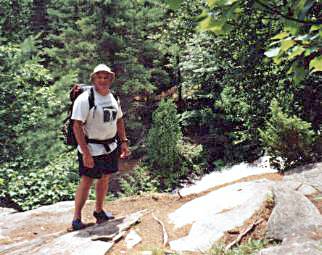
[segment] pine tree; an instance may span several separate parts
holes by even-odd
[[[167,182],[163,184],[169,187],[180,175],[180,169],[181,165],[180,163],[179,148],[178,146],[182,136],[180,128],[175,104],[169,100],[162,100],[153,114],[152,126],[149,132],[147,141],[148,151],[148,160],[155,175],[159,176],[163,180]]]

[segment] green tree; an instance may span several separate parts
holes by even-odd
[[[313,154],[313,146],[317,137],[316,133],[312,129],[310,123],[306,122],[295,116],[289,116],[283,112],[277,101],[273,100],[270,108],[271,110],[271,118],[267,121],[265,129],[259,131],[268,153],[272,156],[271,162],[282,171],[284,171],[302,164],[311,162],[314,157]]]
[[[120,97],[126,114],[128,132],[133,141],[142,140],[147,131],[142,122],[144,116],[150,115],[151,107],[144,102],[131,103],[134,96],[148,97],[160,87],[167,87],[171,79],[163,66],[164,49],[160,49],[156,35],[160,32],[164,12],[162,4],[154,1],[101,1],[91,2],[85,1],[78,4],[76,0],[70,5],[61,1],[49,5],[48,10],[51,27],[60,26],[60,30],[56,28],[56,33],[48,36],[48,40],[52,42],[52,46],[45,49],[44,52],[50,60],[49,65],[50,69],[54,70],[55,75],[54,79],[59,80],[63,77],[76,73],[76,80],[84,83],[88,83],[89,74],[95,64],[103,62],[112,67],[117,77],[112,88]],[[66,94],[69,88],[67,85],[64,89]]]
[[[72,84],[76,82],[89,83],[89,74],[97,63],[103,62],[111,66],[116,73],[117,77],[113,90],[120,95],[126,116],[129,137],[141,139],[147,131],[146,122],[150,120],[151,106],[144,103],[132,104],[132,96],[137,95],[149,96],[160,87],[167,87],[170,80],[167,70],[163,66],[164,52],[155,35],[161,32],[164,12],[163,4],[155,1],[97,1],[93,2],[73,0],[38,1],[10,1],[2,0],[0,8],[0,28],[2,45],[0,50],[1,60],[1,98],[4,103],[1,108],[1,126],[3,131],[1,135],[1,157],[0,166],[3,174],[0,178],[7,191],[0,196],[8,196],[24,209],[66,198],[44,192],[53,182],[54,176],[69,167],[70,173],[63,174],[56,191],[70,192],[67,183],[75,184],[75,180],[70,175],[75,169],[72,158],[65,156],[67,150],[59,139],[62,119],[66,117],[66,110],[69,104],[68,93]],[[25,192],[31,185],[37,186],[29,197]],[[58,157],[60,167],[56,168],[51,162],[55,162]],[[13,184],[21,179],[16,189]],[[47,178],[46,185],[40,183]],[[40,189],[43,196],[37,195]],[[54,172],[46,174],[46,170]]]
[[[148,161],[153,170],[155,175],[160,177],[163,185],[167,187],[171,187],[181,174],[180,169],[181,165],[180,160],[179,148],[178,146],[182,136],[177,116],[176,107],[172,101],[168,100],[162,100],[153,115],[152,126],[149,132],[147,141],[148,151],[147,158],[148,156]]]
[[[299,60],[283,58],[279,61],[265,57],[269,54],[264,50],[272,47],[270,39],[286,27],[283,18],[264,11],[256,5],[255,1],[207,1],[208,6],[201,15],[189,18],[200,20],[197,32],[185,40],[185,47],[181,54],[181,70],[184,92],[185,110],[180,118],[187,134],[195,133],[199,130],[200,141],[205,143],[208,153],[208,161],[211,165],[214,160],[223,159],[227,162],[243,160],[252,160],[262,154],[262,147],[259,137],[258,128],[262,128],[269,113],[269,106],[272,99],[276,97],[287,112],[301,116],[304,120],[312,123],[315,131],[319,129],[319,108],[322,102],[319,90],[320,75],[316,72],[305,75],[293,75],[293,80],[289,78],[290,71]],[[175,4],[174,8],[180,8],[185,5],[186,1],[167,1]],[[306,44],[309,52],[316,53],[316,48]],[[273,61],[279,65],[272,65]],[[311,8],[309,12],[315,12]],[[301,68],[305,69],[304,63]],[[300,7],[294,5],[295,9]],[[178,13],[180,9],[174,10]],[[300,28],[302,24],[297,24]],[[318,35],[313,38],[318,39]],[[311,106],[309,102],[314,102]]]
[[[27,36],[31,35],[29,29],[29,21],[31,13],[31,1],[25,0],[19,0],[21,1],[15,0],[10,1],[8,0],[0,0],[0,33],[1,37],[0,41],[8,41],[18,43],[25,39]]]
[[[289,81],[285,78],[285,71],[282,67],[272,66],[269,60],[265,59],[263,48],[268,44],[268,40],[279,26],[275,23],[264,24],[260,13],[249,7],[239,21],[239,26],[234,27],[229,34],[218,37],[214,34],[209,32],[196,32],[187,42],[187,50],[182,53],[182,69],[184,94],[186,109],[182,116],[185,128],[190,133],[198,131],[209,152],[208,159],[210,165],[214,160],[223,159],[227,162],[246,160],[251,160],[259,156],[261,152],[257,128],[263,126],[269,105],[273,95],[283,98],[286,105],[292,103],[291,91],[287,85]]]
[[[299,0],[287,1],[275,0],[270,2],[259,0],[251,0],[247,1],[235,0],[207,0],[208,7],[200,17],[201,19],[199,26],[203,30],[211,31],[217,34],[222,34],[229,33],[238,22],[244,12],[244,8],[251,5],[253,9],[260,10],[266,16],[265,19],[278,19],[282,25],[283,29],[276,34],[273,38],[272,48],[265,53],[269,57],[273,57],[275,62],[279,65],[284,59],[293,61],[293,64],[289,70],[293,75],[295,81],[298,82],[304,79],[305,74],[309,71],[314,72],[322,71],[321,44],[321,32],[322,28],[321,13],[321,9],[322,3],[318,0]],[[176,2],[175,7],[179,6],[182,1],[173,1],[169,0],[170,3]]]

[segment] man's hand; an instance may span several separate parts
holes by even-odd
[[[121,151],[120,158],[122,159],[126,159],[130,154],[129,148],[127,143],[126,142],[122,142],[124,143],[121,143],[121,148],[120,146]]]
[[[83,163],[86,168],[93,168],[94,166],[94,162],[93,158],[90,153],[84,153],[83,156]]]

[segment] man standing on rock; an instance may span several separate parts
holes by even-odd
[[[104,222],[114,217],[106,213],[103,209],[104,200],[107,193],[110,174],[118,171],[118,157],[125,158],[129,155],[128,141],[125,130],[122,111],[119,100],[115,98],[110,91],[110,87],[115,77],[114,72],[104,64],[99,64],[94,70],[90,76],[93,88],[84,92],[78,96],[74,103],[72,115],[73,125],[73,129],[78,145],[78,154],[80,181],[75,197],[75,208],[74,217],[72,223],[72,230],[78,230],[85,227],[82,221],[81,213],[86,201],[88,197],[89,191],[94,179],[97,179],[96,186],[96,207],[93,213],[97,223]],[[94,105],[90,107],[90,95],[94,100]],[[117,135],[119,139],[119,145],[116,139]]]

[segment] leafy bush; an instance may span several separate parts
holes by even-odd
[[[16,163],[8,163],[1,166],[0,179],[4,179],[3,188],[0,193],[0,197],[6,197],[17,204],[21,210],[26,210],[35,208],[41,205],[45,205],[64,200],[70,200],[74,198],[74,194],[78,181],[77,171],[75,171],[76,167],[76,160],[71,160],[72,156],[70,153],[59,158],[44,168],[40,169],[27,170],[22,168]]]
[[[268,246],[268,241],[264,240],[256,240],[250,239],[245,243],[229,250],[225,252],[225,247],[222,245],[218,245],[212,248],[209,253],[211,255],[251,255]]]
[[[276,165],[281,171],[283,171],[295,166],[309,162],[313,160],[313,146],[317,136],[311,128],[311,124],[295,116],[289,116],[283,112],[277,101],[273,100],[270,107],[271,111],[271,118],[267,121],[265,129],[259,130],[262,140],[267,151],[272,157],[272,163]]]
[[[181,167],[180,171],[181,175],[180,177],[185,177],[189,174],[197,175],[201,175],[204,171],[207,165],[205,152],[202,145],[200,143],[199,145],[193,144],[189,142],[181,141],[179,144],[179,150],[181,161]]]
[[[156,192],[158,191],[159,183],[156,179],[153,178],[149,172],[147,167],[145,166],[138,166],[129,174],[127,174],[121,177],[120,180],[121,191],[120,195],[123,196],[128,196],[139,195],[143,193]]]

